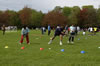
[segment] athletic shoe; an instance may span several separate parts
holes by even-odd
[[[18,43],[21,45],[23,43]]]
[[[60,40],[60,45],[62,45],[62,42]]]
[[[66,42],[69,43],[69,41]]]
[[[75,42],[70,42],[73,44]]]
[[[47,43],[50,44],[52,43],[52,40],[51,40]]]
[[[30,45],[30,43],[26,43],[29,45]]]
[[[48,44],[51,44],[51,42],[48,42]]]

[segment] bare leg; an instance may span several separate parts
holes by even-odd
[[[62,45],[62,41],[63,37],[64,36],[60,35],[60,45]]]
[[[56,36],[53,36],[48,43],[49,44],[51,44],[53,40],[54,40]]]

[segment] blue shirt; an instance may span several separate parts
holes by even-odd
[[[48,31],[52,30],[51,29],[49,25],[48,27]]]
[[[29,30],[27,26],[26,29],[22,28],[21,34],[24,35],[28,34]]]

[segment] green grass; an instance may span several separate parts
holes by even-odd
[[[75,37],[75,41],[74,45],[70,44],[67,43],[68,39],[68,37],[64,37],[63,41],[63,45],[61,47],[59,44],[59,37],[56,37],[52,44],[50,45],[48,45],[48,42],[51,36],[53,36],[53,31],[52,34],[49,36],[47,36],[47,32],[45,35],[41,35],[41,32],[39,31],[31,30],[29,34],[30,39],[30,43],[32,44],[28,45],[26,44],[26,40],[23,41],[25,42],[21,45],[19,44],[20,38],[21,36],[20,31],[16,32],[7,32],[3,37],[2,32],[1,30],[0,33],[0,66],[100,66],[100,49],[97,47],[100,47],[100,33],[96,33],[98,34],[94,36],[87,36],[89,35],[83,36],[81,34]],[[82,50],[86,52],[85,54],[81,54],[80,51],[82,51]],[[24,46],[26,48],[23,50],[19,49],[22,47]],[[40,51],[40,48],[44,48],[44,50],[42,51]],[[63,52],[59,51],[62,49],[66,50]],[[5,48],[3,47],[7,46],[10,48]],[[77,39],[80,38],[80,40]],[[48,49],[51,48],[51,50]]]

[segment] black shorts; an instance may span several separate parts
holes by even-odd
[[[74,35],[75,35],[75,32],[72,32],[69,34]]]
[[[59,36],[60,34],[59,32],[58,34],[56,33],[55,32],[54,36]]]
[[[54,36],[55,36],[66,35],[62,33],[57,33],[59,34],[55,33]]]

